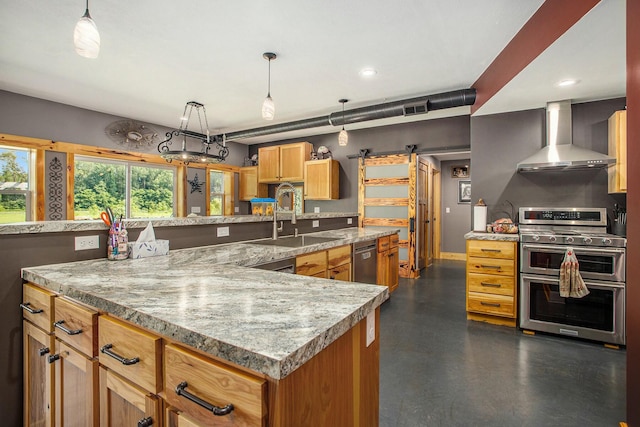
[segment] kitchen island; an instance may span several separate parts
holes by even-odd
[[[250,266],[379,237],[386,234],[355,228],[313,233],[320,237],[329,237],[336,240],[297,248],[264,245],[246,242],[170,251],[169,256],[122,261],[92,260],[22,269],[22,279],[95,310],[103,317],[111,317],[161,337],[165,361],[174,346],[236,372],[248,373],[253,379],[265,381],[265,386],[261,388],[257,413],[250,416],[243,412],[241,403],[228,417],[232,425],[252,425],[257,418],[259,425],[376,425],[378,418],[379,307],[389,295],[386,287],[321,279],[254,269]],[[181,411],[203,424],[207,423],[206,415],[193,402],[177,400]],[[176,396],[175,387],[170,387],[165,366],[165,383],[157,394],[175,407]],[[367,345],[367,332],[370,328],[372,343]],[[219,405],[223,405],[226,398],[220,397]],[[99,354],[101,365],[105,355]],[[171,419],[167,412],[167,426]]]

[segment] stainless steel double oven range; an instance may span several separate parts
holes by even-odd
[[[626,239],[606,233],[607,217],[605,208],[519,208],[520,240],[520,327],[527,330],[534,330],[577,337],[614,344],[626,345],[625,326],[625,285]],[[579,270],[590,292],[584,298],[562,298],[559,293],[559,272],[567,247],[573,247],[579,262]]]

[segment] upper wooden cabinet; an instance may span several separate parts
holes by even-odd
[[[608,189],[609,193],[627,193],[627,187],[627,113],[625,109],[621,111],[617,111],[608,119],[608,155],[616,158],[616,163],[608,168]]]
[[[339,161],[331,159],[325,159],[321,160],[315,160],[304,162],[304,198],[307,200],[324,200],[339,199]]]
[[[304,180],[304,162],[310,159],[313,148],[312,144],[305,142],[299,142],[297,143],[259,148],[258,153],[259,162],[258,169],[258,183],[301,182]]]
[[[243,201],[249,201],[254,198],[263,198],[267,197],[268,191],[268,186],[265,184],[258,184],[258,166],[251,166],[249,167],[244,167],[240,168],[239,179],[239,199]]]

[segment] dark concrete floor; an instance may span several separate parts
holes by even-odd
[[[380,427],[429,426],[525,426],[529,427],[578,426],[617,426],[625,417],[626,351],[603,348],[600,344],[541,334],[529,336],[516,329],[465,320],[465,263],[460,261],[437,261],[420,279],[401,279],[399,287],[381,309],[380,402]]]

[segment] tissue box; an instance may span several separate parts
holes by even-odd
[[[133,242],[128,244],[129,258],[136,259],[157,256],[161,256],[169,254],[169,240],[156,240],[152,242]]]

